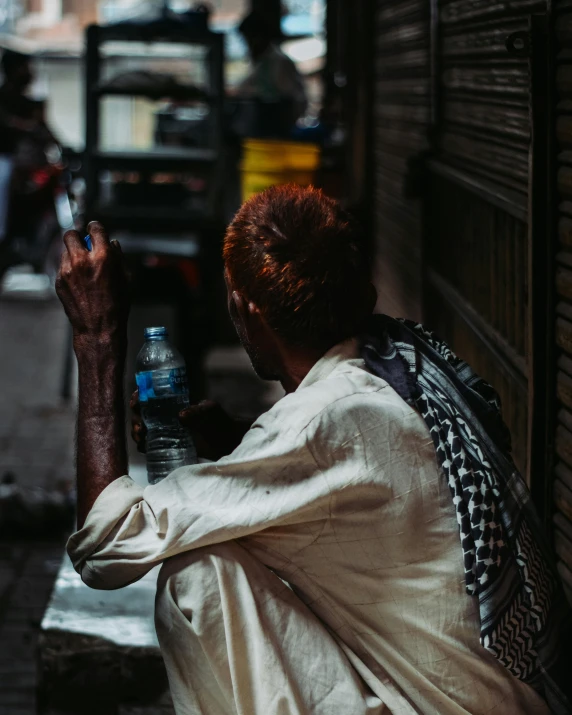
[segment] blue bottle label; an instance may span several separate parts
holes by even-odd
[[[186,367],[170,369],[140,372],[136,373],[136,381],[139,392],[139,400],[141,403],[157,398],[184,395],[188,395],[188,385],[187,380]]]

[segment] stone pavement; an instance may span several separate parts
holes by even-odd
[[[28,300],[9,300],[0,298],[0,479],[10,472],[21,487],[50,489],[72,479],[74,406],[63,402],[59,396],[63,365],[63,352],[66,336],[66,322],[57,302],[33,299],[31,295]],[[63,552],[64,536],[39,541],[0,540],[0,715],[32,715],[36,712],[35,701],[36,672],[35,661],[36,642],[40,623]]]
[[[40,623],[61,559],[64,544],[62,540],[57,542],[0,543],[0,715],[36,715],[36,646]]]
[[[59,481],[72,479],[74,406],[63,402],[59,395],[64,364],[63,358],[67,327],[63,313],[56,301],[43,302],[33,301],[0,301],[0,476],[10,471],[24,487],[54,487]]]
[[[67,324],[59,303],[44,286],[37,285],[32,291],[0,295],[0,479],[9,472],[24,489],[52,489],[73,480],[73,458],[75,401],[65,402],[60,396],[64,365]],[[35,715],[38,711],[36,700],[37,672],[36,664],[39,627],[64,552],[65,534],[59,536],[32,540],[0,538],[0,715]],[[209,395],[235,414],[254,417],[272,404],[282,393],[275,385],[264,384],[255,376],[242,349],[233,347],[213,350],[207,358],[207,379]],[[113,715],[158,715],[169,710],[168,703],[158,703],[153,710],[123,706]],[[132,463],[142,464],[142,456],[132,452]],[[79,712],[70,715],[85,715]]]

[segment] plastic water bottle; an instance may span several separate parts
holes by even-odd
[[[147,429],[146,448],[148,483],[155,484],[179,467],[196,463],[197,457],[195,446],[190,436],[180,423],[178,418],[179,412],[189,406],[188,384],[185,363],[180,353],[169,343],[167,330],[163,327],[149,327],[144,330],[145,342],[137,357],[136,366],[136,381],[138,387],[142,418]]]

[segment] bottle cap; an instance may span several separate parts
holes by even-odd
[[[168,337],[168,330],[164,327],[146,327],[144,330],[144,336],[146,340],[164,338]]]

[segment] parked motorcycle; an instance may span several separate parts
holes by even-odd
[[[80,209],[81,181],[74,178],[80,168],[79,156],[75,152],[52,145],[48,149],[40,151],[29,149],[28,156],[16,158],[12,179],[7,234],[0,246],[0,281],[8,269],[21,264],[29,264],[36,273],[46,274],[53,283],[56,277],[61,251],[63,232],[76,226],[76,218]]]

